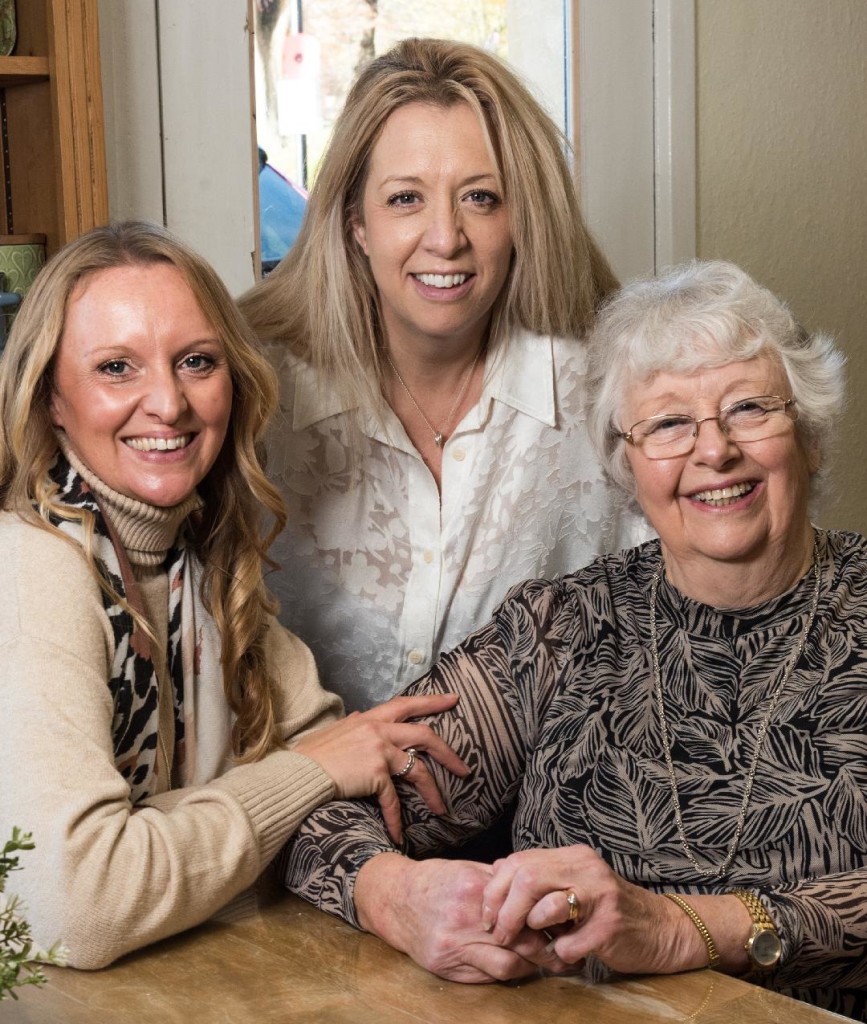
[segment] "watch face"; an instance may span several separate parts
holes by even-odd
[[[781,952],[781,942],[777,933],[771,929],[759,929],[749,943],[749,954],[756,966],[768,968],[774,966],[780,958]]]

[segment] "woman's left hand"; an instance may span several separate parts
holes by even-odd
[[[481,896],[493,870],[489,865],[470,861],[429,859],[416,861],[395,853],[384,853],[373,857],[360,868],[355,885],[354,900],[359,922],[364,929],[378,935],[395,948],[407,953],[416,963],[440,977],[453,981],[474,984],[511,980],[535,974],[539,968],[558,973],[567,968],[548,947],[548,941],[543,935],[528,928],[521,929],[507,947],[501,946],[481,925]]]
[[[592,953],[614,971],[633,973],[671,973],[707,965],[707,949],[690,919],[673,902],[621,879],[590,847],[578,845],[568,847],[522,851],[494,863],[494,873],[483,894],[483,923],[490,928],[495,941],[508,947],[524,926],[555,934],[553,950],[563,962],[578,964]],[[577,915],[570,921],[569,892],[577,897]]]

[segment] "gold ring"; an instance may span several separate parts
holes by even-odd
[[[565,891],[565,895],[569,910],[567,919],[570,923],[576,920],[579,915],[579,902],[577,897],[572,890]]]
[[[406,751],[408,758],[407,762],[403,769],[393,774],[393,778],[398,779],[407,775],[413,768],[415,764],[417,752],[415,748],[409,747]]]

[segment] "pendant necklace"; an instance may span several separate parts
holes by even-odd
[[[657,592],[663,568],[662,557],[652,577],[650,600],[650,634],[654,681],[654,694],[662,735],[663,748],[678,838],[689,862],[701,876],[724,876],[733,862],[740,843],[762,747],[774,712],[781,696],[803,652],[816,615],[821,589],[821,573],[819,561],[818,540],[814,537],[812,570],[816,581],[809,614],[795,650],[772,697],[759,725],[754,754],[746,777],[743,796],[733,837],[726,856],[718,868],[704,868],[699,865],[690,848],[683,823],[678,786],[671,754],[671,737],[665,711],[659,658],[656,619]]]
[[[441,449],[444,445],[446,439],[444,433],[449,427],[467,392],[474,370],[485,345],[480,345],[465,377],[456,400],[451,409],[441,431],[437,430],[432,424],[418,403],[396,367],[390,355],[386,352],[386,358],[397,379],[405,391],[413,405],[432,433],[435,445]]]

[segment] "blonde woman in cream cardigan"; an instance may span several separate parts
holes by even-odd
[[[64,942],[72,967],[100,968],[124,953],[206,920],[252,884],[305,815],[330,797],[376,795],[396,839],[400,838],[400,811],[391,775],[413,780],[434,810],[443,810],[439,794],[414,752],[424,749],[456,772],[465,767],[429,729],[405,719],[452,706],[454,698],[402,699],[344,720],[339,699],[321,689],[310,652],[277,623],[262,577],[263,554],[286,517],[258,462],[257,443],[276,398],[273,376],[217,276],[206,263],[160,228],[134,223],[97,229],[63,249],[45,268],[21,308],[0,371],[0,837],[17,825],[33,832],[36,848],[13,886],[23,898],[37,943]]]

